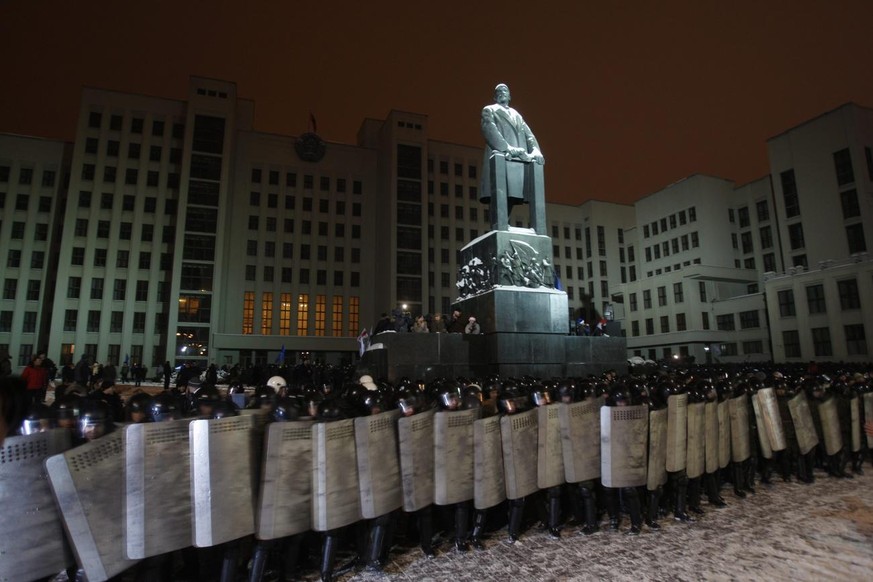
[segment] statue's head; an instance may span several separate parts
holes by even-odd
[[[505,84],[501,83],[496,86],[494,92],[494,96],[495,102],[505,106],[509,105],[511,97],[509,87]]]

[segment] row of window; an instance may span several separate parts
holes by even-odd
[[[263,256],[269,258],[275,257],[277,252],[277,244],[273,241],[265,241],[263,244],[263,254],[260,253],[260,246],[257,240],[247,240],[247,246],[246,255],[253,257]],[[282,244],[282,259],[294,259],[294,243],[286,242]],[[321,261],[328,261],[328,245],[316,245],[316,260]],[[345,247],[339,246],[335,246],[333,254],[333,262],[337,263],[341,263],[345,261]],[[311,260],[312,256],[310,244],[300,244],[299,260]],[[361,257],[361,251],[360,247],[351,247],[350,257],[351,263],[355,264],[360,263]]]
[[[84,266],[86,249],[85,247],[73,247],[70,260],[72,265],[77,266]],[[107,249],[95,248],[93,258],[93,266],[98,267],[107,267]],[[141,270],[149,270],[151,266],[152,253],[149,251],[140,251],[138,259],[137,268]],[[129,268],[129,251],[125,250],[119,250],[117,255],[116,268]],[[172,253],[161,253],[160,258],[160,269],[165,271],[172,270],[173,257]]]
[[[19,280],[8,278],[4,280],[2,299],[6,300],[15,300],[17,295]],[[41,280],[27,280],[27,286],[25,298],[28,301],[38,301],[40,297],[41,285]]]
[[[112,114],[108,116],[108,129],[115,131],[122,131],[123,127],[124,116],[119,114]],[[101,129],[104,117],[102,112],[96,111],[89,112],[88,127],[94,129]],[[143,118],[137,117],[130,118],[129,132],[133,134],[143,134],[145,121]],[[157,137],[163,136],[166,129],[166,122],[162,120],[153,120],[151,126],[151,135]],[[172,137],[175,139],[184,139],[184,123],[172,123]]]
[[[680,304],[684,302],[684,286],[682,282],[673,283],[673,300],[674,304]],[[659,286],[656,290],[658,303],[658,307],[662,307],[668,305],[667,294],[667,286]],[[652,309],[652,294],[650,289],[642,290],[643,309]],[[639,309],[637,292],[629,293],[629,308],[630,312],[634,312]],[[706,302],[706,290],[704,282],[700,282],[700,288],[701,302]]]
[[[853,278],[837,281],[837,289],[841,311],[861,309],[861,301],[857,279]],[[805,287],[807,309],[809,314],[827,313],[825,290],[823,284],[814,284]],[[777,292],[780,317],[792,317],[796,315],[794,289],[785,289]]]
[[[18,185],[31,185],[33,182],[33,176],[34,172],[33,168],[25,167],[19,168]],[[41,183],[42,187],[54,187],[57,175],[55,170],[43,170],[41,178]],[[10,166],[4,165],[0,165],[0,183],[9,183],[11,171]]]
[[[750,215],[748,207],[744,206],[737,209],[735,218],[734,208],[728,209],[728,214],[729,222],[733,224],[738,220],[740,228],[746,228],[750,227]],[[758,223],[769,221],[770,216],[770,209],[767,200],[761,200],[755,203],[757,216]]]
[[[306,293],[298,294],[296,304],[292,302],[292,293],[280,293],[278,307],[279,335],[292,335],[292,318],[296,320],[296,335],[303,336],[311,335],[318,336],[327,336],[328,324],[327,316],[328,296],[320,294],[315,296],[314,310],[310,302],[310,295]],[[346,303],[344,296],[334,294],[330,306],[330,334],[336,337],[347,336],[354,336],[358,333],[360,313],[360,298],[352,295]],[[259,331],[262,335],[272,335],[274,331],[274,321],[277,314],[274,308],[274,292],[262,292]],[[255,333],[255,293],[247,290],[244,294],[242,334],[249,335]],[[314,315],[314,325],[310,335],[310,315]]]
[[[650,247],[645,247],[644,251],[646,262],[659,259],[662,257],[668,257],[672,254],[676,254],[682,251],[686,251],[692,248],[698,248],[700,244],[698,232],[696,231],[683,235]]]
[[[275,193],[271,193],[266,196],[266,205],[268,209],[277,209],[279,205],[279,195]],[[334,214],[341,216],[346,216],[347,203],[343,200],[336,200],[334,203]],[[331,213],[331,208],[330,199],[318,199],[318,213]],[[302,198],[301,211],[306,212],[313,212],[314,204],[312,196]],[[296,198],[292,195],[284,195],[284,210],[296,210]],[[262,197],[260,192],[250,192],[250,206],[260,207],[262,203]],[[362,205],[358,202],[351,203],[352,216],[361,216]]]
[[[139,170],[136,168],[126,168],[125,172],[124,183],[127,185],[137,185],[139,182]],[[96,170],[95,164],[84,163],[82,167],[81,179],[84,181],[94,181]],[[117,168],[114,166],[104,166],[103,171],[103,183],[115,183],[117,180]],[[178,172],[169,172],[166,176],[166,187],[172,189],[179,189],[180,175]],[[149,187],[159,187],[160,183],[160,171],[149,170],[147,173],[146,184]]]
[[[10,240],[23,240],[24,238],[27,223],[19,221],[13,221],[10,233]],[[48,224],[44,223],[38,223],[34,225],[34,235],[33,240],[38,241],[47,241],[48,235]],[[0,221],[0,227],[2,227],[2,221]]]
[[[6,268],[20,268],[21,264],[22,251],[19,249],[10,249],[7,254]],[[31,253],[30,269],[43,269],[45,264],[45,251],[33,250]]]
[[[87,314],[85,331],[89,333],[101,332],[102,313],[100,310],[88,310]],[[64,313],[63,328],[64,332],[78,332],[79,318],[79,311],[75,309],[67,309]],[[124,311],[110,311],[109,333],[120,333],[124,331]],[[146,333],[146,312],[133,312],[130,332],[135,333]],[[167,327],[165,319],[160,314],[155,318],[154,334],[164,334]]]
[[[271,283],[276,281],[276,269],[272,266],[263,266],[261,282]],[[283,266],[280,270],[280,283],[289,284],[294,282],[293,277],[294,268]],[[297,284],[306,285],[311,284],[310,268],[298,268]],[[328,285],[328,271],[323,269],[316,269],[314,285],[324,286]],[[245,281],[257,281],[257,265],[245,265]],[[346,285],[344,271],[336,270],[333,274],[333,286],[338,287]],[[349,274],[348,286],[356,288],[360,286],[360,272],[352,270]]]
[[[668,231],[684,225],[690,223],[696,222],[696,207],[692,206],[686,210],[682,210],[678,212],[654,221],[649,224],[643,225],[644,238],[648,238]]]
[[[145,197],[140,197],[143,201],[142,207],[139,211],[145,213],[155,213],[157,210],[157,205],[158,197],[147,196]],[[112,210],[116,199],[117,195],[113,193],[102,193],[100,197],[100,210]],[[78,208],[91,208],[93,200],[93,196],[92,191],[79,191],[78,204]],[[122,210],[126,212],[131,212],[136,211],[136,201],[138,197],[134,195],[122,195]],[[178,204],[176,199],[168,198],[164,202],[164,214],[171,216],[176,216]]]
[[[261,217],[253,215],[248,216],[248,229],[254,231],[261,231]],[[264,225],[264,231],[269,232],[276,232],[278,221],[276,217],[271,216],[265,218]],[[333,238],[344,238],[346,235],[346,224],[337,222],[334,226]],[[286,217],[283,221],[283,232],[291,234],[295,233],[295,219]],[[308,220],[300,220],[301,234],[308,236],[313,234],[312,221]],[[329,223],[321,221],[317,223],[316,235],[324,237],[329,236]],[[351,224],[351,239],[361,239],[361,224]]]
[[[801,349],[800,332],[796,330],[783,330],[782,335],[782,340],[785,357],[790,358],[828,357],[833,356],[833,350],[830,327],[820,327],[809,329],[813,345],[813,354],[803,354]],[[863,324],[843,325],[843,333],[848,355],[853,356],[869,355],[867,345],[865,329]]]
[[[271,186],[278,186],[280,181],[280,172],[275,170],[269,170],[267,173],[267,184]],[[263,170],[259,168],[252,168],[251,173],[251,181],[254,185],[264,183]],[[298,181],[296,172],[285,172],[285,186],[291,188],[296,188]],[[327,176],[321,176],[319,179],[319,190],[323,192],[331,192],[331,178]],[[315,178],[312,174],[304,174],[302,183],[303,189],[310,190],[314,190]],[[347,193],[347,180],[344,178],[336,178],[334,183],[336,193]],[[362,181],[358,180],[352,180],[352,194],[357,195],[361,195],[363,191]]]
[[[90,234],[89,225],[89,220],[84,218],[77,218],[75,222],[74,233],[75,237],[86,237]],[[123,221],[118,223],[118,240],[132,240],[133,224],[134,223]],[[105,220],[98,220],[95,231],[96,237],[107,239],[110,237],[111,221]],[[140,224],[140,240],[143,242],[151,242],[154,238],[154,224]],[[175,233],[175,227],[168,225],[163,227],[163,235],[162,242],[168,243],[172,243]]]
[[[449,175],[449,162],[445,160],[439,160],[439,173],[442,175]],[[469,164],[467,167],[467,175],[469,179],[476,179],[478,174],[477,166],[473,164]],[[463,177],[464,164],[460,163],[453,163],[454,177]],[[429,158],[427,162],[427,168],[428,174],[434,174],[435,162],[434,158]]]
[[[68,280],[66,297],[70,299],[81,299],[82,277],[76,276],[70,276]],[[113,279],[112,300],[123,301],[127,298],[128,281],[124,279]],[[147,302],[149,298],[149,280],[136,280],[134,292],[134,299],[138,302]],[[90,299],[101,301],[104,297],[104,278],[91,278],[90,287]],[[158,282],[157,302],[166,302],[167,282]]]
[[[15,211],[20,211],[27,212],[30,207],[30,202],[32,198],[29,194],[19,194],[16,196],[15,207]],[[40,196],[38,199],[38,204],[37,211],[40,213],[50,213],[52,208],[52,197],[48,196]],[[0,209],[4,209],[6,204],[6,192],[0,192]]]

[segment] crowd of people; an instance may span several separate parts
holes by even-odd
[[[334,368],[313,380],[312,370],[284,369],[286,376],[259,377],[252,396],[238,380],[222,393],[215,384],[215,375],[182,374],[179,384],[154,395],[137,390],[124,403],[111,387],[73,384],[50,408],[28,398],[28,375],[3,378],[2,411],[10,435],[28,435],[57,426],[72,430],[76,443],[87,443],[128,422],[158,422],[182,417],[218,419],[237,414],[240,405],[263,410],[276,422],[306,419],[328,422],[400,409],[402,415],[473,410],[477,419],[524,414],[534,408],[559,404],[628,407],[646,411],[650,446],[644,480],[627,485],[614,475],[561,483],[506,500],[490,508],[475,508],[470,500],[445,506],[428,505],[413,512],[397,510],[349,528],[304,534],[269,544],[255,543],[249,580],[259,580],[266,568],[286,580],[310,565],[319,569],[324,581],[334,578],[336,551],[344,547],[356,555],[355,565],[378,570],[384,565],[395,542],[415,540],[428,558],[436,555],[438,539],[448,540],[455,552],[484,547],[486,533],[506,528],[506,543],[513,543],[536,523],[555,538],[571,528],[590,535],[604,527],[619,532],[623,516],[630,517],[629,535],[660,528],[658,521],[667,517],[686,523],[727,504],[722,494],[727,487],[738,501],[753,493],[758,483],[770,486],[779,478],[808,484],[821,477],[848,478],[863,471],[863,461],[872,457],[861,431],[871,407],[865,406],[873,395],[873,368],[835,364],[808,366],[775,366],[763,364],[752,369],[738,366],[645,369],[623,377],[611,371],[597,377],[548,379],[526,378],[442,379],[428,383],[403,379],[395,384],[356,374],[352,368]],[[207,578],[217,572],[215,554],[187,551],[177,557],[165,556],[147,560],[136,566],[156,580]],[[657,461],[651,447],[656,425],[675,433],[677,422],[684,445],[670,452],[682,455],[682,463]],[[797,401],[808,406],[811,431],[794,412]],[[717,416],[716,425],[695,424],[705,410]],[[775,406],[776,417],[764,418],[765,394]],[[691,441],[704,437],[715,440],[693,453]],[[467,455],[479,445],[471,441]]]
[[[390,315],[386,312],[382,314],[380,319],[373,328],[373,335],[389,332],[405,333],[409,332],[418,333],[445,333],[478,334],[484,333],[475,316],[464,316],[460,310],[455,309],[449,317],[439,313],[423,315],[419,315],[413,319],[410,314],[401,310],[393,310]]]

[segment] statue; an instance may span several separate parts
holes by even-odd
[[[509,230],[509,213],[515,204],[528,203],[531,207],[531,226],[537,234],[546,235],[543,170],[544,158],[534,135],[520,114],[510,106],[510,92],[507,85],[501,83],[495,87],[494,97],[495,103],[482,109],[481,129],[487,145],[485,150],[480,198],[481,202],[490,204],[490,213],[493,230]]]

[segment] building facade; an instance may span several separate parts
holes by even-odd
[[[0,134],[0,242],[6,266],[0,303],[0,343],[20,366],[38,349],[59,361],[73,361],[86,354],[100,361],[134,361],[154,368],[166,361],[248,365],[307,356],[335,362],[354,360],[357,335],[385,313],[449,313],[455,301],[460,248],[490,229],[489,208],[478,201],[483,148],[431,139],[427,115],[392,110],[384,119],[364,119],[355,144],[326,143],[313,132],[291,137],[254,130],[254,103],[238,97],[234,83],[192,76],[185,101],[85,88],[73,144]],[[867,240],[873,219],[873,111],[849,104],[768,140],[771,175],[741,186],[720,178],[694,175],[628,205],[592,200],[577,206],[547,204],[556,281],[568,293],[570,333],[607,315],[619,322],[628,342],[628,354],[651,359],[693,357],[698,361],[871,359],[866,338],[873,326],[873,298]],[[527,228],[526,209],[514,208],[509,221],[515,226]],[[789,290],[796,308],[787,308]]]

